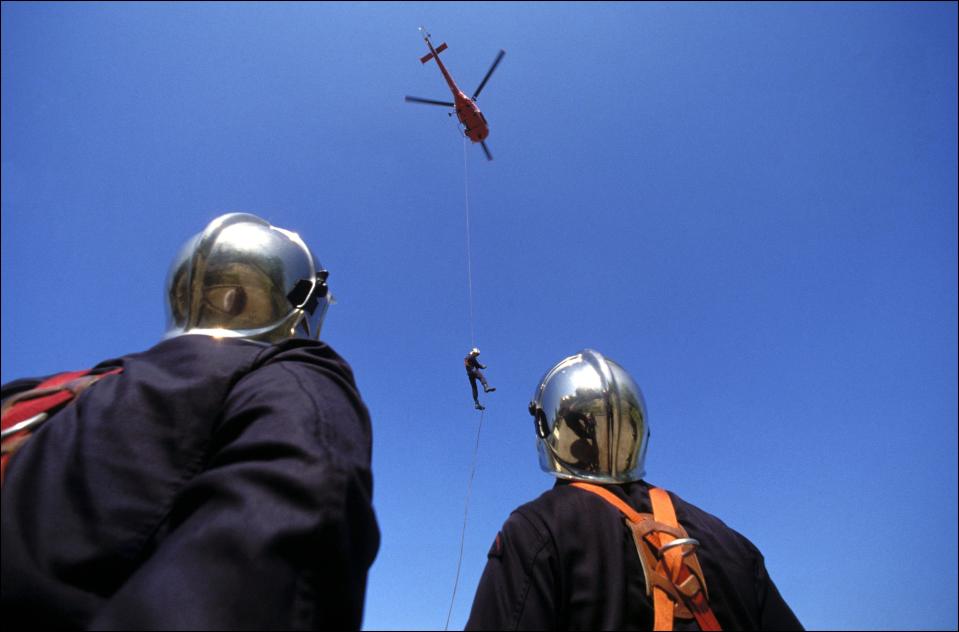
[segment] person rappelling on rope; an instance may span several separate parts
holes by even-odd
[[[478,391],[476,383],[477,379],[482,383],[485,393],[493,392],[497,388],[489,386],[486,379],[481,370],[487,367],[479,362],[477,358],[480,353],[479,349],[474,347],[464,359],[464,363],[468,377],[470,381],[475,408],[478,410],[485,410],[485,407],[478,401]]]

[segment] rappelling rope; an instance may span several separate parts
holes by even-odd
[[[475,348],[474,313],[471,255],[471,237],[469,191],[468,152],[467,138],[463,134],[464,194],[464,203],[465,209],[468,285],[469,311],[469,320],[471,348]],[[480,420],[478,425],[464,508],[464,515],[456,571],[449,609],[444,630],[448,630],[456,595],[461,570],[468,519],[469,506],[473,481],[475,473],[482,426],[485,416],[485,412],[481,412]],[[461,134],[459,126],[454,124],[457,134]]]
[[[475,473],[479,445],[482,426],[485,415],[482,411],[477,431],[476,438],[465,503],[463,524],[455,580],[446,622],[443,630],[448,630],[451,615],[454,604],[460,573],[463,554],[469,507],[469,502],[471,494],[471,489]]]
[[[468,174],[468,139],[451,115],[450,118],[454,128],[456,135],[462,139],[463,147],[464,181],[464,199],[466,234],[467,262],[468,295],[469,315],[470,341],[470,347],[475,348],[474,306],[472,280],[471,231]]]
[[[469,307],[469,318],[470,328],[471,348],[475,347],[473,304],[472,277],[471,263],[470,210],[469,199],[467,147],[468,144],[465,135],[463,139],[464,173],[465,208],[466,220],[466,233],[467,255]]]

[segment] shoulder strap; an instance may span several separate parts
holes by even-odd
[[[618,509],[630,522],[640,522],[644,517],[624,501],[604,487],[592,484],[577,481],[570,484],[571,486],[580,488],[599,496]]]
[[[698,542],[689,537],[677,520],[671,499],[666,491],[655,487],[650,489],[650,498],[653,509],[653,515],[639,513],[620,498],[604,487],[577,481],[572,486],[594,493],[618,509],[624,516],[633,534],[647,584],[647,593],[652,593],[654,609],[654,630],[672,630],[674,617],[695,618],[701,630],[722,630],[709,605],[705,580],[694,549]]]
[[[29,438],[34,430],[45,421],[54,412],[71,401],[84,390],[106,376],[117,374],[123,371],[122,366],[107,371],[94,374],[89,370],[66,372],[52,376],[33,388],[13,395],[4,400],[0,409],[0,420],[2,427],[2,456],[0,456],[0,485],[2,485],[9,457],[19,449]]]

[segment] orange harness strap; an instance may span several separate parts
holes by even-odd
[[[720,631],[721,627],[708,603],[705,580],[694,549],[685,550],[683,541],[689,537],[679,524],[668,492],[659,488],[650,488],[653,515],[639,513],[605,487],[575,481],[571,485],[596,494],[615,507],[623,514],[633,534],[647,584],[647,593],[652,593],[654,609],[654,630],[672,630],[674,617],[687,618],[694,617],[702,630]]]
[[[617,508],[630,522],[639,522],[643,520],[643,516],[617,496],[604,487],[587,483],[577,481],[570,484],[572,486],[589,491],[599,496]]]

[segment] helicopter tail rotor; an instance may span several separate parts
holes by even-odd
[[[435,56],[433,51],[424,56],[419,59],[424,64],[432,59],[440,53],[448,48],[447,44],[443,41],[435,50]],[[429,43],[428,38],[427,41]]]

